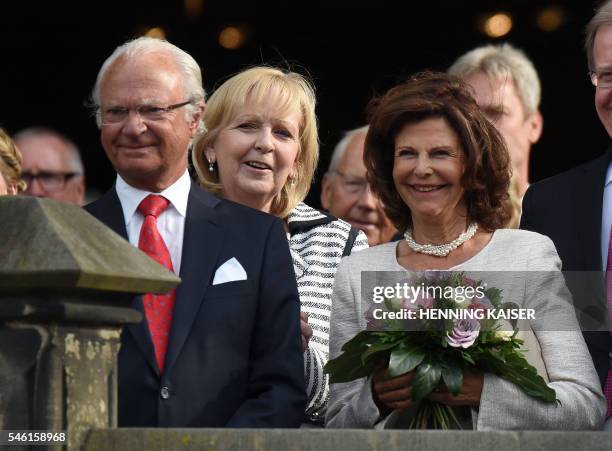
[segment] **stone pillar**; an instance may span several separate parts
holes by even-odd
[[[131,308],[136,294],[147,292],[164,293],[175,287],[180,280],[80,208],[56,201],[26,197],[2,196],[0,200],[0,215],[1,221],[0,245],[0,430],[38,430],[67,431],[69,440],[68,449],[79,449],[90,428],[111,428],[117,426],[117,378],[116,357],[119,349],[121,326],[142,321],[141,312]],[[63,446],[48,446],[48,449],[61,449]]]

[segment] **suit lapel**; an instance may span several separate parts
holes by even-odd
[[[184,233],[180,275],[182,281],[177,289],[177,293],[172,325],[165,365],[165,371],[169,371],[179,355],[192,326],[203,299],[206,290],[212,283],[217,261],[224,242],[225,229],[217,217],[218,213],[213,208],[219,203],[218,199],[204,192],[193,183],[189,195]]]
[[[578,230],[582,230],[582,237],[581,242],[584,246],[584,270],[601,270],[601,234],[602,216],[603,198],[605,179],[607,169],[610,159],[611,151],[609,151],[586,166],[582,178],[579,182],[576,190],[578,198],[577,203],[581,206],[581,210],[578,214],[576,220],[583,223],[579,225]]]
[[[90,206],[86,207],[94,216],[114,231],[125,239],[128,240],[127,230],[120,201],[114,187],[105,193],[105,195],[96,202]]]
[[[88,210],[109,227],[128,241],[127,231],[123,212],[120,201],[114,187],[99,200],[91,206]],[[148,363],[155,373],[159,376],[159,370],[154,353],[154,350],[151,337],[149,332],[141,296],[135,296],[131,306],[143,314],[143,321],[138,324],[129,324],[127,327],[128,332],[132,335],[139,349],[145,356]]]

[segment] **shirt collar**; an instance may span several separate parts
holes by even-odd
[[[116,190],[121,203],[124,215],[125,223],[128,224],[134,215],[141,201],[150,194],[155,194],[160,195],[168,199],[177,212],[184,217],[186,216],[187,204],[191,181],[187,169],[180,178],[170,186],[161,192],[154,193],[136,188],[129,185],[118,173],[116,183]]]
[[[608,166],[606,174],[605,183],[606,188],[612,181],[612,161],[611,161]]]

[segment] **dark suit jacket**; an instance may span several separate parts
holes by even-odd
[[[584,331],[584,336],[603,386],[609,367],[609,353],[612,348],[612,339],[607,331],[606,316],[606,297],[602,271],[601,238],[602,210],[605,176],[612,153],[612,148],[607,153],[596,159],[571,170],[530,186],[524,198],[521,222],[521,228],[538,232],[548,236],[553,240],[563,264],[563,270],[572,272],[566,274],[566,280],[574,298],[578,318]],[[589,273],[573,273],[576,271],[592,271]]]
[[[178,288],[164,372],[160,375],[154,356],[153,347],[145,318],[141,324],[129,326],[123,332],[118,360],[119,392],[119,425],[125,427],[300,427],[306,402],[299,318],[300,305],[290,252],[281,221],[258,211],[214,197],[192,184],[188,199],[180,276],[182,281]],[[127,234],[120,202],[114,188],[85,209],[127,239]],[[236,258],[246,271],[248,280],[212,285],[216,269],[232,257]],[[144,311],[140,295],[134,302],[134,308]]]

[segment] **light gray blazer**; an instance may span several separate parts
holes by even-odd
[[[539,271],[532,274],[558,274],[562,265],[553,244],[548,237],[529,231],[502,229],[496,231],[488,244],[478,254],[451,270],[470,271],[506,271],[496,286],[503,290],[504,301],[511,300],[523,307],[536,307],[536,320],[530,323],[532,330],[527,332],[525,345],[530,351],[526,357],[550,382],[550,386],[555,389],[560,403],[550,404],[533,399],[516,386],[490,373],[485,373],[483,389],[479,409],[472,409],[473,427],[478,430],[566,430],[599,429],[605,419],[606,402],[601,390],[598,378],[571,306],[571,296],[561,278],[552,277],[560,282],[555,286],[548,280],[515,283],[521,278],[519,271]],[[365,250],[344,259],[339,266],[334,284],[330,339],[330,359],[338,356],[344,343],[366,328],[365,310],[369,306],[361,301],[361,271],[406,271],[396,260],[396,241]],[[382,420],[372,397],[371,378],[364,378],[351,382],[331,385],[325,426],[335,428],[398,428],[400,413],[394,412]],[[540,313],[546,310],[546,322]]]

